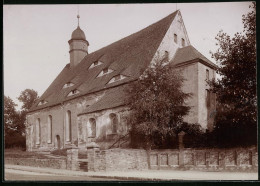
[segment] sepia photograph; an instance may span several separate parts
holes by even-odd
[[[3,138],[4,182],[25,181],[32,182],[43,181],[124,182],[187,181],[258,180],[257,84],[256,69],[256,2],[228,2],[180,3],[98,4],[3,4],[3,53],[4,101]]]

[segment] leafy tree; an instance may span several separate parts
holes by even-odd
[[[4,96],[4,129],[5,144],[5,148],[8,148],[16,146],[23,147],[25,147],[25,137],[21,135],[19,126],[20,116],[18,111],[17,113],[15,106],[17,106],[10,97]]]
[[[25,89],[25,90],[21,92],[20,96],[18,98],[19,101],[23,103],[21,112],[19,114],[18,128],[20,133],[23,134],[24,134],[25,130],[26,115],[31,107],[36,101],[38,98],[38,94],[35,90],[31,89]]]
[[[179,71],[178,71],[165,60],[157,60],[157,62],[147,69],[139,79],[131,84],[128,90],[129,100],[131,113],[128,121],[131,127],[132,134],[136,134],[142,137],[145,144],[146,148],[150,149],[153,144],[157,141],[163,141],[168,136],[173,136],[176,129],[183,124],[183,116],[187,114],[190,108],[184,104],[185,100],[190,96],[190,94],[182,92],[182,84],[184,80]]]
[[[15,107],[17,106],[10,97],[4,96],[4,121],[5,131],[5,135],[8,131],[13,130],[17,130],[16,121],[17,123],[18,118],[18,114]]]
[[[23,111],[28,111],[34,103],[35,103],[38,98],[38,94],[35,90],[31,89],[27,89],[23,91],[22,91],[19,97],[18,96],[18,100],[22,102],[23,103],[22,108]]]
[[[236,33],[232,38],[227,34],[222,31],[220,31],[216,38],[219,49],[214,53],[212,53],[212,57],[219,63],[220,67],[217,71],[220,75],[222,79],[210,82],[213,91],[217,94],[218,108],[216,118],[216,128],[215,130],[222,134],[221,139],[218,140],[224,139],[223,143],[229,143],[234,144],[238,143],[242,144],[249,143],[256,143],[256,116],[257,110],[256,87],[256,4],[254,3],[250,6],[251,10],[247,15],[243,15],[242,20],[244,25],[244,29],[242,33]]]

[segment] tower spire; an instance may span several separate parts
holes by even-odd
[[[78,12],[77,19],[78,17],[78,28],[79,26],[79,17],[80,19],[79,10],[79,6],[77,6]]]

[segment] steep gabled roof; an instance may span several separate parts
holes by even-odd
[[[126,105],[128,100],[127,99],[127,94],[125,88],[125,86],[119,86],[119,87],[108,89],[102,98],[98,101],[92,105],[88,107],[81,113],[78,115],[90,113],[107,109],[109,109],[121,106]]]
[[[179,48],[176,52],[175,56],[174,57],[171,61],[172,64],[174,65],[178,65],[185,62],[191,61],[197,59],[199,59],[205,62],[205,64],[210,66],[214,68],[217,68],[216,64],[215,64],[208,59],[203,55],[196,49],[191,45],[181,48]]]
[[[145,68],[149,65],[163,38],[176,15],[178,11],[177,11],[142,30],[122,39],[96,51],[86,56],[76,67],[72,68],[71,69],[68,63],[36,103],[29,111],[33,111],[58,104],[71,99],[107,88],[134,80],[139,77]],[[107,84],[111,78],[119,74],[129,77],[114,83]],[[96,77],[103,69],[108,67],[114,70],[112,73],[100,77]],[[89,68],[91,64],[97,60],[102,61],[103,64],[90,69]],[[66,96],[74,89],[79,90],[79,93],[72,96]],[[68,83],[69,81],[75,85],[67,88],[63,88],[64,84]],[[46,100],[48,103],[38,106],[37,106],[40,100]]]

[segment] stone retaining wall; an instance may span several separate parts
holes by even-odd
[[[18,165],[28,166],[37,167],[45,167],[59,169],[66,169],[66,160],[56,159],[45,159],[27,158],[5,158],[5,164]]]
[[[181,150],[175,149],[153,150],[148,153],[147,151],[139,149],[113,149],[100,151],[98,150],[91,150],[87,151],[88,155],[88,171],[116,171],[139,170],[145,170],[149,168],[148,161],[150,164],[151,169],[167,169],[190,170],[199,170],[222,171],[222,170],[229,171],[258,171],[258,155],[256,147],[250,148],[243,148],[221,149],[185,149]]]

